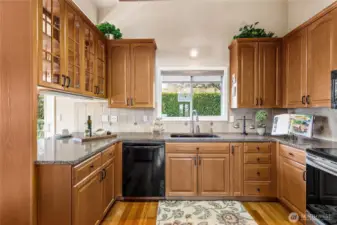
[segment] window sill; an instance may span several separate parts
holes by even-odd
[[[199,121],[204,122],[228,122],[228,118],[227,118],[224,116],[199,116]],[[162,117],[162,121],[165,122],[187,122],[191,121],[191,117]]]

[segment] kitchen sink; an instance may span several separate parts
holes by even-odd
[[[195,134],[189,133],[173,133],[169,136],[171,136],[171,138],[217,138],[220,136],[212,134],[208,133],[193,133]]]

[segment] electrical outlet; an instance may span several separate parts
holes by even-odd
[[[102,115],[101,117],[101,121],[104,122],[109,122],[109,118],[108,115]]]
[[[148,121],[148,117],[149,116],[145,115],[143,117],[143,122],[147,122]]]
[[[117,123],[118,121],[118,116],[110,116],[110,123]]]
[[[235,121],[235,117],[234,116],[230,116],[229,118],[229,122],[233,123]]]

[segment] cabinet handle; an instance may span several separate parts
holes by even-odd
[[[199,155],[198,158],[198,164],[201,165],[201,159]]]
[[[306,103],[309,104],[310,104],[310,95],[307,95],[306,98]]]
[[[260,106],[264,105],[263,104],[263,100],[264,99],[260,98]]]
[[[302,104],[306,104],[305,101],[306,98],[303,94],[302,99]]]
[[[129,106],[129,98],[127,98],[127,106]]]
[[[194,159],[194,165],[197,166],[197,160],[195,156]]]
[[[257,97],[256,99],[256,106],[260,105],[259,104],[259,101]]]
[[[303,171],[303,180],[306,181],[306,179],[307,171]]]
[[[97,86],[97,94],[100,94],[100,88],[101,87]]]
[[[260,162],[260,158],[257,158],[257,161]]]
[[[63,73],[62,76],[63,80],[62,87],[65,87],[66,79],[66,77]]]
[[[103,179],[105,179],[107,174],[106,169],[103,169]]]
[[[103,170],[101,171],[100,172],[100,182],[102,182],[104,178],[104,174]]]
[[[256,147],[257,151],[261,150],[260,149],[260,147]]]
[[[131,98],[130,101],[131,106],[133,106],[133,98]]]
[[[71,79],[70,77],[67,77],[68,83],[67,88],[69,88],[70,87]]]
[[[289,152],[288,154],[293,157],[295,155],[293,153]]]
[[[231,151],[232,154],[234,154],[234,146],[232,146]]]
[[[94,167],[93,163],[91,166],[90,164],[90,169],[93,169]]]
[[[257,175],[260,176],[260,172],[257,172]]]

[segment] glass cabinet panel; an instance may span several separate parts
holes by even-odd
[[[96,92],[96,88],[94,84],[95,70],[94,71],[95,59],[95,51],[94,34],[92,30],[87,26],[86,26],[84,30],[84,41],[85,51],[84,55],[85,61],[85,91],[94,93]]]
[[[63,67],[61,57],[61,47],[62,43],[61,26],[62,5],[60,0],[42,0],[42,25],[42,53],[42,72],[41,76],[43,82],[54,84],[61,84],[61,67]]]
[[[80,30],[82,27],[81,21],[79,16],[69,7],[67,7],[67,55],[68,53],[67,74],[68,78],[67,87],[78,89],[80,89],[80,68],[81,64],[80,55]]]
[[[104,96],[105,94],[105,62],[105,45],[103,41],[102,40],[98,40],[97,55],[97,94],[100,95]]]

